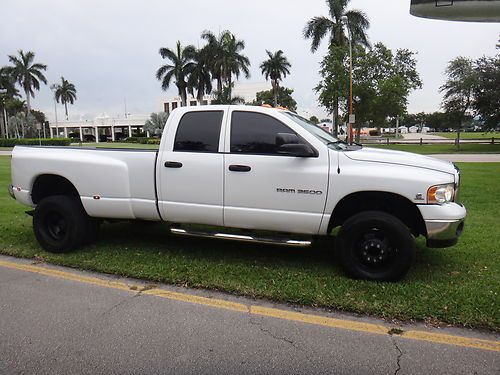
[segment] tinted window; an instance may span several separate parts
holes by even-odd
[[[194,112],[186,113],[181,119],[177,131],[174,144],[174,151],[203,152],[218,152],[219,140],[223,111],[205,111],[203,112]]]
[[[270,154],[277,154],[276,137],[277,133],[289,133],[296,134],[291,129],[279,121],[267,115],[253,112],[233,112],[231,124],[231,145],[230,149],[232,153]]]

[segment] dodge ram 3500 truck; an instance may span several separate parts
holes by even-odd
[[[466,210],[456,199],[461,177],[459,171],[452,163],[410,153],[382,150],[346,144],[292,112],[280,109],[248,106],[204,106],[175,109],[169,117],[163,132],[159,150],[103,149],[60,147],[15,147],[12,153],[12,184],[9,192],[19,202],[34,207],[33,222],[34,233],[42,248],[54,252],[65,252],[91,242],[102,219],[132,219],[169,222],[172,233],[301,246],[309,245],[314,238],[330,235],[337,226],[335,247],[343,267],[352,277],[376,280],[398,280],[406,274],[414,257],[414,236],[426,236],[428,247],[444,247],[453,245],[462,231]],[[211,230],[190,230],[186,224],[207,225]],[[242,234],[230,233],[229,227],[242,229]],[[213,227],[227,228],[214,232]]]

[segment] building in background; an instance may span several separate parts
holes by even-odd
[[[246,104],[255,100],[257,92],[270,90],[271,88],[270,84],[265,82],[250,83],[248,82],[244,82],[240,83],[235,83],[232,93],[233,97],[239,96],[245,100]],[[160,110],[167,113],[171,113],[175,109],[181,106],[181,100],[180,96],[176,96],[169,99],[161,98]],[[214,94],[205,95],[201,101],[201,102],[191,95],[188,95],[186,106],[191,107],[191,106],[210,105],[214,99]]]
[[[108,141],[117,141],[129,137],[143,133],[143,128],[145,123],[150,117],[138,115],[136,116],[129,116],[122,118],[114,118],[107,116],[101,116],[97,117],[93,120],[69,121],[58,121],[58,123],[52,122],[49,123],[50,137],[55,138],[59,137],[79,139],[81,141],[99,142]]]

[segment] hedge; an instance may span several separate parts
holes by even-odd
[[[31,145],[54,146],[69,146],[72,140],[68,138],[57,138],[27,139],[23,138],[21,139],[13,138],[11,139],[0,139],[0,147],[13,147],[17,145]]]
[[[151,138],[143,137],[129,137],[125,139],[124,142],[129,143],[149,144],[160,144],[161,139],[159,138],[155,138],[149,137]]]

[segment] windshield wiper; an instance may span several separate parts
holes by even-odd
[[[344,141],[340,140],[335,140],[337,141],[332,141],[327,143],[327,146],[340,144],[344,144],[346,145],[348,144]]]

